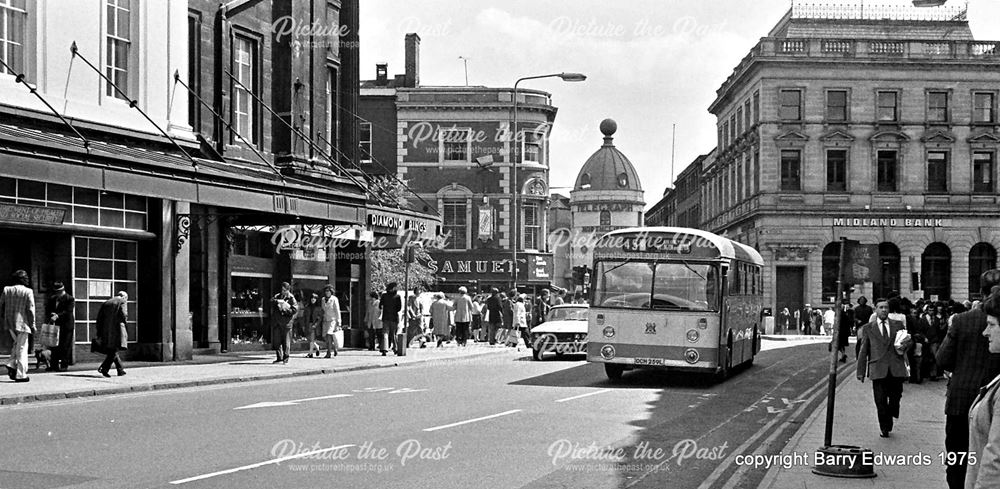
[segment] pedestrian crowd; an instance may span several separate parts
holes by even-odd
[[[545,317],[552,306],[565,303],[566,290],[557,289],[554,293],[544,289],[533,299],[515,288],[503,291],[494,287],[481,294],[470,295],[466,286],[459,287],[457,296],[449,301],[443,292],[432,292],[429,305],[421,297],[423,288],[417,287],[408,294],[404,308],[395,283],[389,283],[383,293],[371,291],[366,309],[366,346],[370,351],[379,350],[384,357],[391,351],[395,355],[404,356],[408,345],[415,342],[423,349],[429,344],[440,347],[453,341],[459,347],[466,347],[469,341],[514,347],[530,345],[529,329],[545,321]],[[582,293],[576,293],[572,299],[573,303],[586,303]]]
[[[1000,386],[1000,268],[983,273],[980,282],[983,301],[912,301],[895,293],[876,300],[873,309],[862,296],[856,307],[842,304],[840,324],[852,325],[858,337],[856,352],[856,375],[859,381],[871,380],[880,437],[889,438],[900,416],[904,383],[919,384],[925,379],[935,381],[948,378],[945,405],[945,470],[949,489],[1000,488],[1000,395],[996,394]],[[846,341],[836,343],[842,361],[846,361]],[[832,318],[823,318],[823,325],[832,324]]]

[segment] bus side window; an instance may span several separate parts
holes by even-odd
[[[740,264],[743,269],[741,284],[741,295],[747,295],[749,290],[749,270],[746,264]]]

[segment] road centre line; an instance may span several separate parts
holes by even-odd
[[[475,422],[499,417],[523,411],[520,409],[513,409],[505,412],[468,420],[435,427],[424,429],[422,430],[426,432],[430,432],[466,424]]]
[[[581,398],[590,396],[604,393],[612,391],[612,389],[603,389],[596,391],[587,393],[571,397],[563,399],[557,400],[554,402],[560,403],[569,401]]]
[[[273,464],[277,464],[285,461],[312,456],[327,452],[340,450],[357,445],[349,444],[298,454],[279,458],[267,461],[211,473],[174,481],[171,481],[170,484],[177,485],[195,481],[202,480],[218,476],[251,469]]]

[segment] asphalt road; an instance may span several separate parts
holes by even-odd
[[[627,373],[620,384],[609,384],[600,365],[586,364],[579,355],[535,363],[527,352],[458,361],[283,380],[66,400],[0,408],[0,421],[9,444],[0,456],[0,489],[72,488],[252,488],[339,487],[416,488],[677,487],[756,487],[765,471],[738,464],[741,455],[778,453],[797,427],[825,399],[828,362],[825,345],[814,344],[761,352],[755,366],[722,383],[698,376],[642,371]]]

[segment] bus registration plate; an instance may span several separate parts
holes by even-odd
[[[635,365],[657,366],[661,366],[665,365],[665,360],[661,358],[637,358],[633,361]]]

